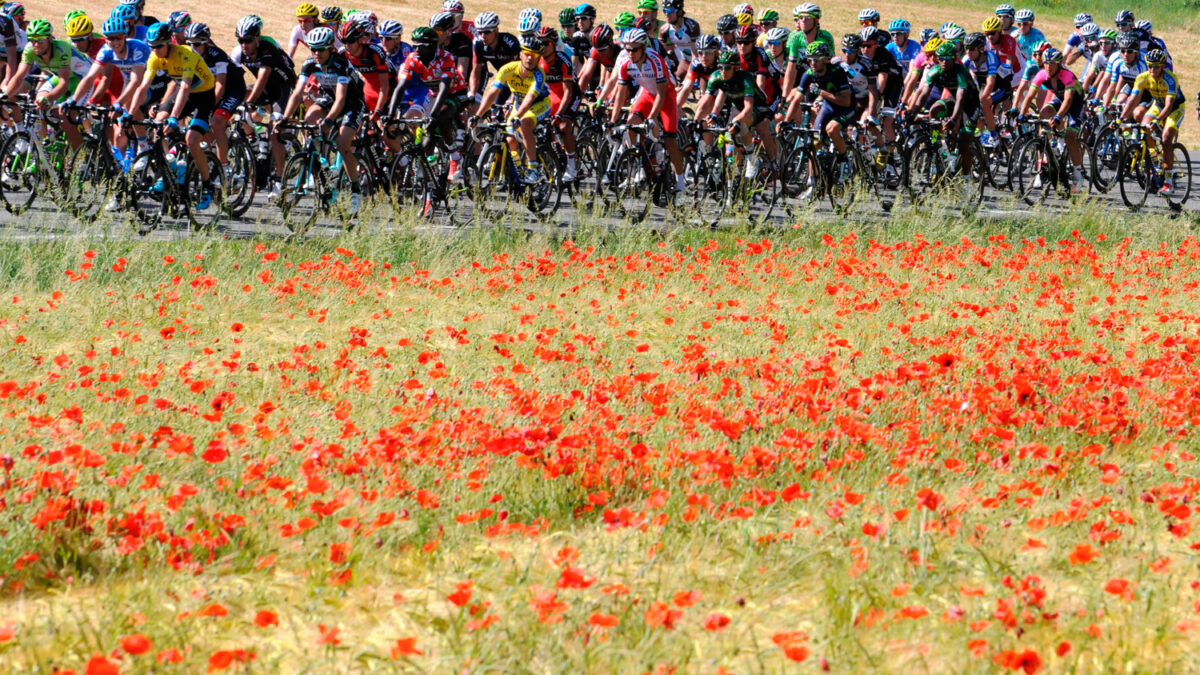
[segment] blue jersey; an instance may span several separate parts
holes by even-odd
[[[110,64],[123,74],[127,75],[139,66],[145,67],[151,52],[150,45],[140,40],[130,39],[125,41],[126,47],[126,53],[124,58],[118,57],[110,45],[103,46],[94,58],[95,62],[106,65]]]
[[[1033,45],[1046,40],[1043,32],[1036,28],[1032,28],[1027,35],[1022,35],[1019,29],[1015,28],[1011,35],[1015,40],[1024,60],[1029,60],[1032,56]]]
[[[917,41],[910,38],[906,41],[904,49],[899,49],[894,41],[888,43],[886,47],[888,51],[892,53],[896,60],[902,67],[905,72],[907,72],[911,61],[915,59],[921,52],[921,46]]]

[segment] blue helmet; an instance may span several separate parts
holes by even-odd
[[[114,7],[110,15],[110,18],[115,18],[127,22],[134,21],[137,17],[137,8],[135,5],[123,4]]]
[[[126,21],[114,17],[110,17],[101,25],[101,33],[106,37],[119,35],[123,36],[128,34],[128,25]]]
[[[891,21],[888,27],[888,31],[892,33],[898,32],[909,33],[911,30],[911,25],[907,20],[901,19],[896,19]]]
[[[146,40],[152,46],[170,43],[172,38],[172,32],[170,24],[165,22],[158,22],[149,27],[147,31]]]

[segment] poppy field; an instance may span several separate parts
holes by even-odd
[[[1200,519],[1193,495],[1200,490],[1200,241],[1182,224],[1072,229],[1036,232],[997,227],[968,234],[788,230],[660,237],[372,239],[0,244],[0,655],[4,671],[49,673],[384,672],[696,673],[919,671],[1094,672],[1133,662],[1139,671],[1195,672],[1200,634]]]

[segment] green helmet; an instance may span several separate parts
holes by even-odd
[[[955,58],[957,54],[958,45],[954,42],[946,42],[941,45],[939,45],[936,51],[936,55],[940,58],[946,59]]]
[[[1115,42],[1118,35],[1116,29],[1106,29],[1100,33],[1100,39],[1108,40]]]
[[[86,16],[86,11],[76,9],[66,13],[63,19],[63,23],[64,27],[69,24],[71,20],[79,16]]]
[[[575,9],[572,7],[568,7],[561,10],[558,16],[559,20],[561,26],[566,27],[574,26],[576,23],[576,18]]]
[[[736,65],[738,61],[738,56],[736,52],[731,50],[726,50],[719,53],[717,60],[717,64],[732,64]]]
[[[779,22],[779,15],[777,11],[770,8],[768,8],[761,11],[758,16],[758,21],[760,24],[765,21]]]
[[[638,10],[658,10],[659,6],[656,0],[639,0],[637,6]]]
[[[823,41],[819,41],[808,45],[806,51],[810,59],[824,58],[827,59],[832,57],[832,51],[828,43]]]
[[[614,28],[621,29],[626,29],[635,27],[636,23],[636,18],[632,13],[626,12],[621,12],[614,18],[613,23]]]
[[[44,19],[36,19],[29,23],[26,32],[28,40],[37,40],[51,37],[53,32],[52,26],[50,22]]]
[[[437,32],[432,28],[425,26],[419,26],[412,31],[411,35],[411,39],[414,45],[433,45],[437,43],[438,39]]]

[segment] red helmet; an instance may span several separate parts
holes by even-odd
[[[745,25],[747,26],[742,26],[737,29],[735,37],[736,40],[755,40],[758,36],[758,29],[753,25]]]
[[[366,20],[360,19],[355,19],[341,24],[338,31],[338,39],[345,44],[357,43],[371,33],[371,26]]]
[[[608,25],[601,24],[593,29],[590,36],[590,41],[593,47],[597,49],[606,49],[612,45],[614,35],[612,30]]]

